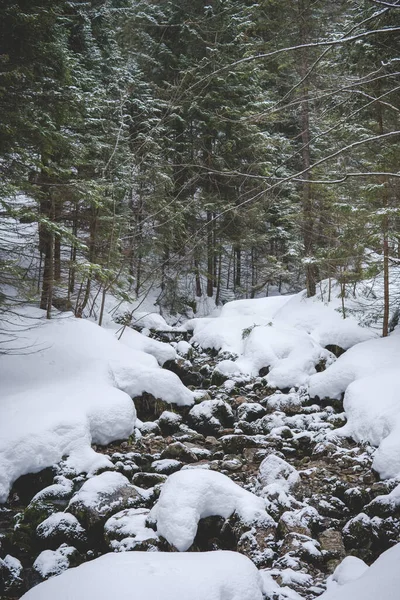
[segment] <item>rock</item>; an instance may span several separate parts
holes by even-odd
[[[88,530],[100,525],[114,513],[126,508],[132,507],[136,507],[142,502],[142,498],[126,477],[119,473],[109,471],[93,477],[85,482],[82,487],[73,497],[68,505],[68,509],[84,526]]]
[[[45,550],[38,556],[33,565],[33,569],[44,579],[58,575],[68,568],[76,566],[81,562],[81,558],[77,550],[73,547],[63,543],[57,550]]]
[[[329,570],[331,573],[346,555],[346,553],[341,532],[334,529],[328,529],[319,534],[319,541],[321,546],[321,550],[327,560]]]
[[[207,436],[217,434],[226,427],[232,427],[234,423],[234,416],[230,405],[222,400],[206,400],[196,405],[189,411],[188,418],[189,425],[202,434]]]
[[[160,539],[154,530],[147,526],[147,518],[150,510],[142,508],[125,509],[117,513],[107,520],[104,526],[104,534],[106,542],[112,551],[129,551],[133,550],[146,551],[154,551]]]
[[[179,431],[180,424],[182,423],[182,416],[176,413],[169,411],[164,411],[160,416],[157,422],[162,433],[162,434],[166,436],[171,435]]]
[[[154,472],[159,473],[166,475],[169,475],[181,469],[183,465],[183,462],[173,459],[159,459],[151,463],[151,468]]]
[[[197,462],[198,458],[196,456],[184,443],[179,442],[175,442],[170,444],[162,451],[161,455],[161,459],[173,459],[181,461],[183,463],[192,463]]]
[[[155,485],[164,483],[167,479],[167,475],[159,473],[147,473],[141,472],[134,475],[132,479],[132,483],[137,486],[146,489],[148,489],[155,486]]]
[[[0,557],[0,594],[3,592],[7,593],[7,596],[16,596],[20,597],[20,593],[23,587],[23,568],[21,562],[13,556],[7,554],[2,560]]]
[[[304,524],[300,517],[298,515],[297,511],[287,511],[282,514],[279,520],[278,525],[278,530],[281,536],[284,537],[290,533],[296,533],[310,537],[311,537],[311,532],[308,526]]]
[[[167,369],[178,375],[182,382],[185,386],[189,386],[200,387],[203,382],[203,376],[198,372],[193,369],[190,361],[179,358],[173,361],[171,360],[164,362],[163,368]]]
[[[51,515],[37,526],[36,531],[37,537],[45,543],[47,548],[55,549],[66,542],[69,545],[83,546],[87,541],[86,532],[75,517],[70,513],[62,512],[58,512]]]
[[[267,411],[261,404],[257,403],[253,403],[243,402],[238,408],[238,419],[241,421],[245,421],[249,423],[257,420],[265,415]]]
[[[161,429],[158,424],[157,422],[148,421],[144,423],[143,423],[140,429],[140,432],[144,435],[155,434],[153,435],[157,436],[161,435]]]
[[[242,435],[228,435],[221,437],[219,441],[221,442],[224,453],[229,454],[241,454],[245,448],[258,447],[260,446],[260,441],[251,436]]]

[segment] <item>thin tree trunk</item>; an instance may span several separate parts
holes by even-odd
[[[302,143],[302,169],[306,171],[303,176],[304,181],[303,185],[302,204],[303,238],[305,256],[307,260],[305,269],[307,296],[310,297],[315,295],[316,291],[316,283],[318,276],[318,269],[313,262],[314,238],[314,214],[313,216],[314,204],[312,194],[311,174],[309,170],[311,163],[310,136],[310,112],[308,82],[307,78],[302,85],[302,99],[300,109],[301,143]],[[310,12],[309,0],[299,0],[299,24],[300,44],[308,44],[310,36],[309,32]],[[299,72],[302,79],[305,78],[309,69],[309,63],[308,48],[303,48],[300,52],[300,59]]]
[[[195,276],[196,297],[201,297],[202,295],[201,281],[200,274],[199,263],[198,259],[194,258]]]
[[[241,248],[239,243],[235,248],[236,262],[235,282],[235,286],[236,288],[241,286]]]
[[[219,305],[220,301],[221,282],[222,272],[222,252],[219,252],[218,258],[217,277],[216,297],[215,299],[216,305]]]
[[[213,289],[214,277],[213,270],[214,266],[213,245],[212,213],[207,211],[207,296],[212,298],[213,294]]]

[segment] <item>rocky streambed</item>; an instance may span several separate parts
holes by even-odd
[[[394,481],[381,482],[371,468],[374,449],[331,435],[345,420],[340,401],[315,402],[303,389],[277,390],[269,388],[264,377],[225,380],[215,369],[215,356],[185,343],[181,345],[183,357],[165,366],[179,375],[184,383],[196,389],[197,403],[191,408],[177,408],[146,395],[134,399],[141,425],[131,439],[95,449],[110,456],[114,468],[89,475],[70,471],[65,461],[37,474],[21,477],[15,484],[7,504],[0,506],[0,598],[19,598],[34,585],[65,570],[106,553],[138,550],[176,552],[177,548],[160,534],[151,513],[169,476],[181,470],[202,469],[219,472],[265,501],[265,510],[273,519],[264,523],[248,524],[237,511],[226,518],[214,514],[199,520],[196,537],[187,551],[194,552],[222,549],[234,550],[248,556],[271,584],[265,592],[268,599],[293,598],[314,599],[324,591],[326,579],[346,555],[354,555],[369,564],[386,549],[400,541],[399,509],[375,500],[393,489]]]

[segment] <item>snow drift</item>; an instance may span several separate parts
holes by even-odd
[[[70,467],[78,472],[85,471],[92,472],[101,467],[110,465],[109,458],[93,452],[91,443],[107,444],[114,440],[126,438],[134,431],[136,413],[131,397],[139,396],[145,391],[168,402],[183,405],[192,405],[195,397],[172,372],[161,370],[154,356],[127,346],[118,341],[113,334],[88,321],[64,315],[51,321],[43,320],[43,310],[26,310],[22,316],[13,316],[8,325],[10,333],[7,349],[9,353],[3,356],[0,366],[1,393],[0,412],[0,503],[6,500],[12,483],[21,475],[31,472],[36,472],[61,460],[62,456],[69,456]]]
[[[216,551],[205,553],[186,553],[188,554],[129,552],[108,554],[75,568],[66,571],[60,575],[42,583],[30,590],[23,596],[23,600],[108,600],[115,598],[122,600],[262,600],[262,583],[257,569],[249,559],[237,553],[226,551]]]

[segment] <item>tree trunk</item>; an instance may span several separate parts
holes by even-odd
[[[304,179],[302,197],[302,222],[304,249],[306,264],[305,270],[307,295],[309,297],[314,296],[316,292],[316,282],[318,278],[318,267],[313,263],[314,237],[314,216],[313,212],[315,208],[312,195],[311,173],[309,170],[311,163],[310,136],[310,112],[308,84],[306,79],[301,88],[302,97],[300,109],[300,118],[302,153],[302,169],[306,171],[303,176]],[[300,44],[307,44],[310,39],[309,25],[310,21],[310,9],[309,0],[299,0],[299,24]],[[303,48],[300,52],[300,58],[299,73],[302,80],[305,77],[309,69],[309,63],[308,48]]]
[[[235,273],[235,288],[240,288],[241,284],[241,246],[238,244],[235,248],[235,253],[236,259],[235,264],[236,268]]]
[[[213,237],[212,216],[212,212],[207,212],[207,296],[212,298],[213,294],[213,290],[214,276],[213,271],[214,267],[213,244]]]

